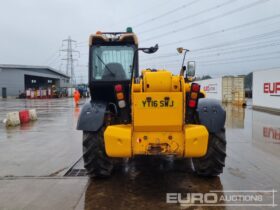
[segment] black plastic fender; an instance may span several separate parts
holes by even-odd
[[[100,129],[103,124],[105,112],[106,111],[107,103],[106,103],[102,101],[88,101],[83,105],[77,124],[77,130],[90,131],[96,131]]]
[[[214,99],[205,98],[201,98],[198,102],[197,110],[199,118],[200,123],[205,126],[208,130],[209,132],[214,133],[221,131],[221,129],[223,129],[225,125],[226,116],[226,112],[225,111],[218,100]]]

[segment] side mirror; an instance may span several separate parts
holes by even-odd
[[[195,61],[189,61],[187,64],[187,68],[186,77],[194,77],[195,75]]]
[[[145,53],[150,54],[157,52],[158,48],[158,44],[157,43],[154,47],[146,48],[145,47],[142,51]]]

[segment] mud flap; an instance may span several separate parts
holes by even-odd
[[[202,98],[198,100],[197,112],[199,116],[199,120],[202,125],[206,126],[209,132],[213,133],[220,132],[224,127],[225,126],[226,114],[225,110],[222,107],[219,101],[215,99],[203,98]]]
[[[86,102],[83,106],[78,120],[77,126],[77,130],[90,131],[96,131],[100,129],[103,124],[104,120],[104,117],[107,105],[105,102],[99,101],[88,101],[90,102]]]

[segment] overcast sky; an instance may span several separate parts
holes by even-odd
[[[78,82],[87,80],[88,47],[87,43],[89,35],[98,31],[123,31],[128,26],[132,26],[139,38],[140,46],[149,46],[159,43],[159,51],[152,55],[141,55],[141,67],[162,68],[169,69],[175,73],[179,72],[182,58],[176,52],[176,48],[181,46],[191,50],[186,59],[197,61],[197,75],[204,75],[209,74],[215,77],[229,74],[233,75],[244,74],[257,69],[280,67],[280,0],[143,0],[139,1],[125,0],[107,0],[103,1],[91,0],[50,0],[46,1],[38,0],[12,0],[6,1],[2,0],[0,8],[0,64],[7,64],[46,65],[65,71],[65,64],[61,59],[66,56],[58,51],[62,48],[62,40],[69,36],[78,43],[76,49],[80,51],[80,56],[76,56],[78,60],[75,68]]]

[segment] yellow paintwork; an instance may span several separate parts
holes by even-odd
[[[157,155],[161,154],[168,155],[175,155],[178,157],[201,157],[205,155],[207,150],[208,142],[208,132],[205,126],[199,125],[190,125],[184,126],[183,130],[179,132],[132,132],[133,127],[130,125],[114,125],[112,126],[108,126],[106,130],[104,135],[105,139],[105,146],[107,155],[113,157],[130,157],[134,155]],[[151,148],[156,148],[161,150],[154,150]]]
[[[185,149],[184,147],[185,152],[184,156],[187,157],[201,157],[205,155],[207,151],[208,143],[208,132],[205,126],[201,125],[189,125],[185,126]]]
[[[206,93],[202,88],[200,91],[200,95],[201,93],[205,99],[206,96]]]
[[[180,78],[181,80],[180,76],[172,76],[172,80],[171,91],[176,92],[181,91],[182,90],[181,85]]]
[[[174,154],[178,156],[183,156],[184,150],[184,137],[182,132],[134,132],[132,138],[132,150],[133,155],[139,155],[160,154]],[[152,146],[156,146],[162,149],[162,152],[158,153],[152,152],[151,148]],[[141,142],[138,142],[140,138]]]
[[[191,87],[190,83],[185,83],[184,86],[185,92],[190,92]]]
[[[183,113],[183,106],[182,99],[183,101],[183,96],[182,92],[159,92],[155,93],[149,92],[133,93],[133,99],[132,103],[133,113],[133,123],[135,131],[182,131]],[[165,101],[165,97],[170,97],[169,101]],[[151,98],[151,102],[148,101],[147,98]]]
[[[152,72],[148,70],[149,71],[143,71],[143,80],[144,92],[170,92],[172,89],[172,76],[171,72],[166,71]]]
[[[186,101],[186,93],[190,92],[190,83],[185,83],[184,76],[174,76],[171,72],[163,70],[159,70],[155,72],[150,70],[142,70],[143,78],[138,81],[133,83],[131,90],[132,124],[126,125],[112,125],[107,127],[104,135],[106,152],[108,156],[115,157],[130,157],[135,155],[172,154],[181,157],[201,157],[206,154],[208,143],[208,132],[205,126],[201,125],[185,125]],[[203,91],[200,92],[204,95]]]
[[[133,87],[132,91],[135,92],[141,92],[142,88],[142,82],[139,84],[133,84],[132,89]]]
[[[132,153],[131,148],[131,141],[132,129],[131,125],[116,125],[112,126],[108,126],[104,132],[105,148],[107,154],[112,157],[131,157]]]

